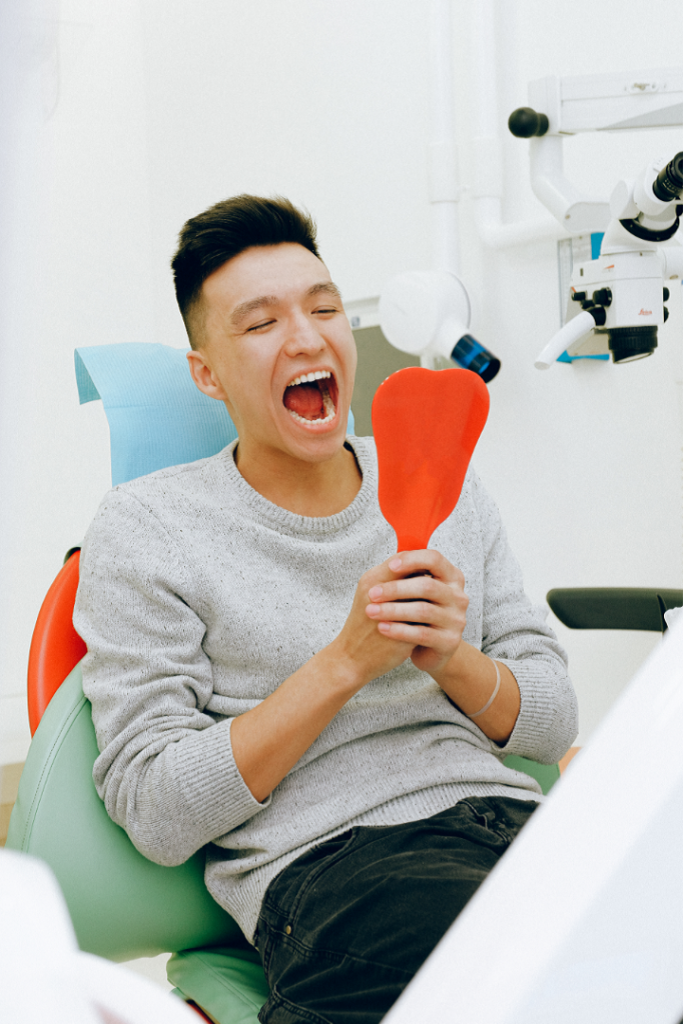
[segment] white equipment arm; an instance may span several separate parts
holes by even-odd
[[[564,325],[551,339],[540,353],[534,364],[537,369],[548,369],[568,347],[590,332],[596,325],[594,319],[589,311],[583,311]]]

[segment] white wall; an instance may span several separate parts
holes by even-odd
[[[472,256],[479,307],[480,332],[503,362],[500,378],[491,384],[492,412],[477,453],[477,467],[498,500],[532,600],[541,602],[549,588],[564,586],[639,586],[682,587],[683,583],[680,395],[683,381],[683,322],[678,291],[676,316],[660,331],[659,348],[651,359],[626,366],[584,361],[542,373],[533,369],[533,357],[560,324],[554,242],[496,253],[477,245],[470,204],[464,202],[462,222],[466,253]],[[504,130],[508,114],[527,102],[526,82],[549,74],[580,74],[681,65],[681,47],[664,31],[657,40],[642,29],[643,3],[581,2],[571,3],[498,3],[499,106],[504,148],[506,217],[511,220],[542,211],[528,184],[527,145]],[[550,617],[570,655],[570,669],[580,697],[581,742],[585,741],[645,655],[659,642],[656,634],[569,631]],[[637,173],[652,152],[672,153],[683,150],[683,128],[636,133],[583,135],[564,141],[566,175],[587,193],[607,196],[618,177]],[[649,24],[673,25],[678,9],[666,0],[647,6]],[[462,128],[463,176],[467,184],[467,166],[477,125],[470,119]],[[465,81],[459,82],[465,119],[475,106]]]
[[[426,73],[428,0],[63,0],[46,1],[36,22],[46,26],[41,60],[30,62],[31,80],[49,100],[34,106],[31,148],[37,167],[20,175],[12,203],[18,217],[13,278],[5,278],[0,359],[2,534],[2,644],[0,650],[0,761],[18,760],[25,748],[24,676],[30,634],[40,602],[68,547],[79,542],[108,483],[108,435],[100,403],[78,408],[72,365],[74,346],[145,339],[184,347],[183,328],[174,304],[168,263],[182,222],[211,203],[239,191],[285,194],[316,214],[323,254],[348,300],[374,295],[394,272],[429,266],[431,246],[425,147],[429,123]],[[668,325],[654,358],[631,366],[559,366],[544,375],[532,369],[533,356],[559,324],[554,244],[496,253],[484,250],[476,237],[470,204],[472,115],[468,37],[473,0],[454,0],[454,45],[462,180],[463,267],[478,301],[477,332],[503,360],[503,370],[491,387],[492,413],[475,462],[501,507],[533,601],[541,602],[552,585],[681,585],[680,438],[675,380],[681,380],[681,326]],[[678,0],[575,0],[569,8],[555,0],[504,0],[499,6],[499,94],[501,133],[510,110],[526,102],[526,82],[538,77],[679,64]],[[585,738],[657,637],[563,632],[580,694]],[[615,176],[638,170],[653,149],[683,150],[683,131],[574,139],[565,144],[567,172],[586,190],[608,191]],[[504,135],[505,213],[511,219],[541,212],[528,184],[525,143]]]

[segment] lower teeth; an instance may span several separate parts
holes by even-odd
[[[301,423],[309,425],[313,423],[318,424],[325,424],[329,422],[334,418],[335,412],[334,410],[325,417],[311,420],[304,418],[294,411],[290,409],[287,410],[294,419]]]

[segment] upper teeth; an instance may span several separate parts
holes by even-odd
[[[297,377],[288,384],[287,387],[292,387],[304,383],[331,377],[330,371],[321,370],[305,374]]]

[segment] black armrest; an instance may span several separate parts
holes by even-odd
[[[663,620],[663,611],[683,605],[683,590],[648,588],[567,588],[550,590],[547,595],[548,605],[562,623],[573,629],[623,629],[662,632],[665,627]]]

